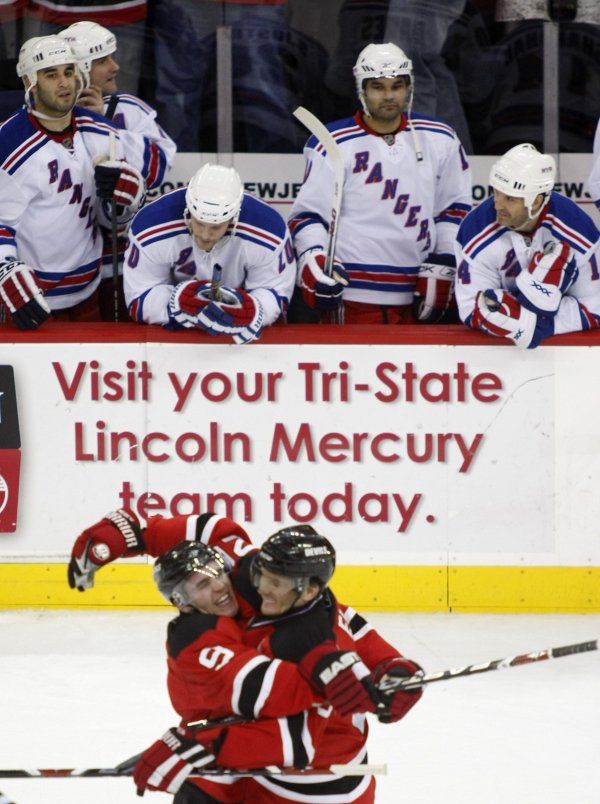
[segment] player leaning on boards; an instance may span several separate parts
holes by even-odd
[[[21,47],[16,73],[24,80],[26,105],[0,127],[0,299],[20,329],[37,329],[53,311],[56,317],[71,320],[99,320],[97,293],[100,278],[102,242],[97,233],[98,222],[110,225],[110,201],[116,201],[119,227],[123,232],[144,198],[143,178],[137,170],[123,161],[123,146],[118,133],[103,117],[75,105],[82,82],[74,54],[64,40],[55,36],[31,38]],[[116,158],[109,158],[113,141]]]
[[[471,181],[469,167],[461,144],[452,128],[441,121],[411,111],[414,86],[411,61],[396,44],[369,44],[360,54],[353,71],[362,108],[353,116],[327,125],[343,153],[345,165],[341,211],[338,226],[335,270],[333,280],[323,273],[328,240],[328,224],[333,188],[333,173],[323,148],[314,136],[309,139],[304,150],[306,165],[304,182],[292,209],[290,227],[299,264],[298,281],[305,301],[313,308],[326,308],[340,303],[343,296],[346,323],[406,323],[417,319],[424,322],[438,322],[450,303],[455,269],[453,249],[457,228],[471,206]]]
[[[279,214],[265,203],[245,192],[239,175],[235,169],[206,163],[191,179],[187,188],[177,189],[148,205],[134,218],[124,264],[124,291],[131,317],[140,323],[159,324],[173,329],[197,328],[213,335],[231,335],[235,343],[242,344],[258,339],[264,326],[272,324],[286,311],[294,284],[296,264],[287,226]]]
[[[329,542],[308,525],[285,528],[268,538],[258,551],[242,528],[232,520],[208,513],[200,516],[152,517],[143,531],[134,515],[123,510],[108,515],[76,538],[69,567],[69,584],[82,590],[92,587],[96,570],[117,558],[147,553],[158,556],[154,576],[163,595],[183,612],[169,628],[169,687],[173,704],[185,723],[201,718],[213,719],[235,712],[251,719],[273,715],[273,707],[283,707],[283,714],[299,713],[278,723],[266,720],[226,730],[195,733],[196,740],[213,748],[218,762],[233,767],[255,767],[270,760],[286,767],[325,767],[337,763],[365,763],[368,728],[365,717],[349,717],[350,712],[374,711],[372,684],[417,674],[421,669],[389,645],[355,611],[337,602],[327,586],[335,568],[335,552]],[[374,780],[366,778],[328,779],[314,777],[244,780],[244,790],[206,780],[185,784],[175,800],[179,804],[217,800],[263,802],[304,801],[367,804],[373,801]],[[138,787],[175,791],[192,771],[193,754],[203,747],[189,742],[191,733],[175,735],[173,730],[146,750],[134,773]],[[376,694],[379,720],[388,723],[399,721],[419,700],[421,692]],[[301,675],[336,708],[334,712],[322,707],[301,713],[303,691],[284,661],[297,663]],[[223,562],[232,569],[229,579],[218,570],[210,580],[201,573],[210,563],[217,571]],[[255,730],[263,728],[261,741],[252,741]],[[284,660],[280,666],[267,663],[273,657]],[[215,798],[201,798],[198,787]],[[374,671],[371,678],[362,662]]]
[[[600,321],[600,276],[597,259],[599,232],[591,219],[576,203],[553,191],[556,170],[553,157],[538,152],[533,145],[525,143],[512,148],[492,166],[490,177],[493,195],[471,212],[460,226],[456,246],[458,269],[456,295],[460,316],[465,323],[497,337],[507,338],[522,348],[533,348],[552,335],[598,328]]]
[[[167,171],[172,165],[177,146],[157,122],[157,112],[136,96],[118,91],[117,84],[119,65],[115,58],[117,47],[116,37],[110,30],[92,21],[79,21],[58,33],[70,46],[76,57],[85,84],[78,97],[78,105],[108,118],[119,131],[127,162],[135,167],[142,174],[147,191],[159,187]],[[103,229],[104,245],[102,278],[109,281],[106,287],[104,281],[101,286],[101,302],[104,291],[109,297],[112,289],[111,232]],[[118,250],[121,264],[127,241],[127,237],[119,238]]]

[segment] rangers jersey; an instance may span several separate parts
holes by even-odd
[[[99,283],[102,251],[102,240],[98,232],[98,223],[110,226],[110,221],[97,199],[94,180],[94,158],[106,158],[109,151],[109,134],[115,131],[116,159],[124,159],[123,147],[117,130],[103,117],[76,106],[72,114],[72,133],[54,136],[23,108],[0,126],[0,261],[17,258],[33,268],[51,310],[57,310],[72,307],[92,295]]]
[[[381,135],[368,128],[358,111],[354,117],[327,124],[344,157],[344,182],[335,256],[344,264],[349,276],[349,285],[344,292],[344,298],[351,301],[381,305],[406,305],[411,303],[420,266],[431,252],[452,254],[457,228],[471,207],[471,182],[469,166],[460,142],[452,128],[438,120],[413,112],[410,119],[414,134],[410,130],[405,115],[399,130],[395,134]],[[297,256],[312,248],[327,249],[329,220],[334,187],[334,174],[323,147],[313,135],[304,148],[306,164],[304,182],[295,201],[289,221]],[[417,162],[414,135],[418,140],[423,159]]]
[[[158,188],[163,181],[166,172],[171,168],[176,151],[176,145],[156,121],[156,111],[135,96],[118,92],[104,97],[104,113],[115,127],[119,129],[125,155],[127,162],[137,168],[144,178],[147,190]],[[103,228],[102,232],[104,240],[102,277],[106,278],[112,276],[112,235],[110,230]],[[123,259],[127,244],[127,236],[118,238],[117,248],[121,273]]]
[[[222,268],[222,286],[242,288],[258,299],[263,308],[265,325],[271,324],[286,310],[295,281],[296,265],[288,230],[280,215],[265,203],[245,193],[238,220],[208,253],[198,247],[189,231],[184,218],[186,188],[182,188],[163,196],[142,209],[133,220],[124,266],[124,286],[125,296],[132,318],[140,322],[166,325],[169,320],[167,305],[174,286],[183,281],[194,279],[211,280],[216,263]]]
[[[468,325],[474,310],[477,293],[489,289],[514,290],[516,278],[521,271],[526,270],[535,252],[544,252],[550,243],[567,242],[572,248],[578,271],[576,280],[567,291],[554,318],[554,335],[595,328],[600,320],[600,276],[597,257],[599,233],[591,218],[570,200],[553,191],[550,199],[540,215],[536,229],[530,233],[520,233],[497,223],[493,198],[489,198],[470,213],[460,227],[455,248],[458,269],[455,291],[460,317]]]
[[[177,146],[156,121],[156,111],[137,97],[129,94],[117,92],[104,98],[104,115],[109,109],[112,113],[109,118],[114,126],[120,130],[125,155],[127,162],[137,168],[144,178],[147,190],[158,187],[164,179],[165,173],[172,165]]]

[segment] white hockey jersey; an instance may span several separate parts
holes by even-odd
[[[344,298],[351,301],[382,305],[406,305],[411,303],[419,268],[431,252],[452,254],[457,228],[471,207],[471,179],[469,165],[455,131],[441,121],[415,113],[411,113],[411,122],[416,132],[424,160],[417,162],[413,137],[404,117],[399,132],[389,135],[380,135],[368,129],[359,111],[355,116],[326,125],[343,152],[345,167],[342,203],[338,226],[336,256],[344,265],[349,275],[349,285],[344,292]],[[304,182],[293,206],[289,223],[297,256],[310,248],[319,247],[326,250],[333,189],[333,172],[322,145],[313,135],[304,148],[306,163]]]
[[[222,286],[242,288],[257,298],[263,307],[265,325],[272,324],[286,309],[295,283],[296,263],[288,230],[278,211],[245,192],[237,224],[208,253],[199,248],[190,234],[184,219],[186,188],[181,188],[161,197],[144,208],[136,215],[131,227],[123,272],[125,298],[132,318],[140,322],[166,325],[169,320],[167,305],[174,286],[183,281],[193,279],[212,279],[214,264],[222,267]]]
[[[104,117],[76,106],[73,111],[73,127],[72,148],[68,148],[43,128],[35,118],[22,109],[0,126],[0,261],[17,258],[33,268],[50,308],[56,310],[72,307],[89,297],[99,284],[102,252],[102,241],[97,224],[111,225],[96,195],[93,162],[94,157],[107,157],[109,150],[109,134],[114,130],[116,159],[124,159],[123,147],[118,133]]]
[[[156,121],[156,111],[136,96],[118,92],[104,97],[104,114],[110,105],[112,113],[110,117],[111,123],[121,131],[121,137],[126,158],[129,163],[139,170],[145,180],[147,189],[152,189],[159,186],[163,180],[166,172],[172,165],[177,146]],[[114,96],[116,105],[111,101]]]
[[[111,123],[119,130],[126,158],[129,163],[138,169],[144,178],[147,190],[158,188],[163,181],[166,172],[171,168],[177,148],[175,143],[164,131],[156,121],[156,111],[135,96],[119,92],[104,97],[104,115],[108,110]],[[103,228],[102,233],[104,240],[102,278],[112,277],[113,268],[112,245],[112,231]],[[127,243],[127,237],[119,237],[117,243],[119,270],[122,274],[122,264]]]
[[[514,291],[516,278],[521,271],[526,270],[534,254],[550,243],[566,242],[572,247],[578,270],[577,278],[566,293],[554,318],[554,335],[595,328],[600,320],[600,274],[598,264],[599,233],[591,218],[575,203],[554,191],[541,215],[535,231],[525,235],[497,224],[493,198],[489,198],[468,215],[459,229],[455,250],[458,268],[455,291],[460,317],[466,324],[470,323],[478,291],[497,288]]]

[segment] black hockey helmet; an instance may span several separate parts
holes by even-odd
[[[225,565],[222,555],[211,547],[199,542],[181,541],[157,559],[154,565],[153,574],[154,580],[161,594],[171,603],[175,605],[189,605],[189,600],[181,588],[182,582],[193,572],[200,572],[210,577],[218,577],[225,569]],[[208,566],[216,563],[216,567]]]
[[[326,587],[333,574],[335,567],[335,549],[325,537],[317,533],[311,525],[303,524],[281,529],[266,540],[253,560],[252,571],[252,582],[258,587],[259,574],[262,569],[297,580],[297,587],[300,591],[306,586],[307,582],[314,581],[322,588]]]

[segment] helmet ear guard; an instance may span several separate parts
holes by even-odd
[[[97,59],[116,53],[117,45],[116,37],[111,31],[95,22],[87,21],[79,21],[69,26],[58,34],[72,49],[85,82],[85,86],[89,86],[92,62]]]
[[[234,227],[237,222],[243,199],[244,189],[240,176],[234,168],[207,163],[200,168],[190,180],[186,192],[186,208],[184,212],[184,216],[189,225],[190,217],[199,222],[218,225],[232,220]]]
[[[322,589],[326,587],[334,572],[336,559],[334,547],[325,537],[317,533],[311,525],[304,524],[281,529],[265,541],[254,558],[251,571],[253,584],[257,587],[261,570],[265,570],[292,579],[299,594],[313,581]]]
[[[384,44],[369,44],[361,51],[353,69],[353,74],[355,78],[357,93],[365,114],[369,114],[365,100],[364,83],[367,79],[382,78],[406,77],[409,83],[409,94],[407,100],[407,109],[411,109],[414,85],[413,84],[413,69],[412,62],[398,46],[392,43]]]
[[[153,578],[160,592],[167,601],[177,606],[190,605],[190,601],[182,587],[184,582],[191,573],[198,572],[204,574],[208,577],[216,577],[225,570],[225,563],[221,554],[213,548],[199,542],[182,541],[166,552],[156,560],[153,570]],[[216,563],[217,570],[209,568],[210,563]]]
[[[491,168],[489,182],[492,188],[508,196],[523,198],[525,207],[531,220],[537,217],[548,201],[554,186],[556,174],[556,166],[554,158],[550,155],[540,153],[531,143],[523,143],[512,148],[497,160]],[[545,197],[539,209],[534,214],[532,210],[536,197],[541,194]]]
[[[68,43],[59,36],[41,36],[31,38],[24,42],[20,50],[16,68],[17,76],[23,80],[27,79],[28,85],[25,90],[25,100],[28,110],[37,117],[41,119],[53,119],[48,116],[34,110],[32,100],[32,91],[38,81],[38,71],[62,65],[74,64],[76,75],[80,83],[80,90],[83,86],[83,80],[78,66],[76,57]]]

